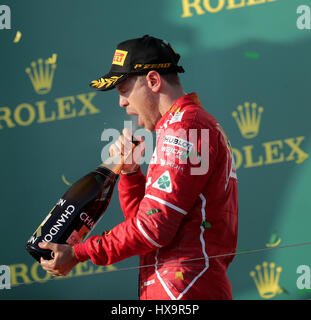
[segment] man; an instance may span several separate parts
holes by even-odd
[[[109,265],[134,255],[140,255],[140,299],[232,299],[232,290],[226,272],[236,250],[237,240],[238,216],[237,181],[231,146],[228,138],[217,121],[204,110],[196,94],[186,94],[181,86],[177,73],[185,71],[178,63],[180,57],[167,42],[148,36],[119,43],[115,53],[110,72],[101,78],[92,82],[91,86],[99,90],[106,91],[116,87],[119,93],[119,104],[129,114],[138,115],[139,125],[150,131],[156,130],[156,146],[145,177],[138,165],[138,161],[124,165],[118,186],[121,207],[126,220],[101,236],[90,237],[86,242],[74,246],[45,243],[41,244],[42,248],[54,250],[54,259],[49,261],[41,260],[41,264],[44,269],[54,275],[67,274],[77,263],[91,259],[94,264]],[[125,145],[131,142],[131,133],[124,129],[123,134],[111,148],[111,153],[124,154]],[[143,150],[143,143],[140,144],[139,154]],[[132,157],[132,152],[127,152],[126,157]]]

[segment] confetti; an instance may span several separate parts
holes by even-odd
[[[298,295],[299,294],[302,294],[311,293],[311,289],[300,289],[302,290],[297,290]]]
[[[66,185],[71,186],[72,184],[68,182],[64,175],[62,175],[62,180]]]
[[[270,238],[269,243],[266,244],[267,247],[275,247],[280,244],[281,240],[281,239],[276,232],[273,232]]]
[[[255,59],[259,59],[259,54],[254,52],[245,52],[245,56],[248,58]]]
[[[13,43],[18,43],[20,40],[22,35],[23,34],[19,31],[18,30],[13,41]]]

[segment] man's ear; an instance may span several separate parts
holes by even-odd
[[[162,86],[162,80],[160,75],[157,71],[153,70],[146,75],[146,79],[148,86],[152,91],[156,93],[157,91],[158,93]]]

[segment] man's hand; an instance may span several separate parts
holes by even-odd
[[[68,245],[64,244],[59,244],[48,242],[40,242],[39,247],[43,249],[48,249],[53,251],[53,260],[45,260],[41,257],[40,263],[43,269],[49,273],[55,276],[63,276],[69,273],[72,269],[79,261],[76,259],[73,246]]]
[[[133,136],[129,129],[125,128],[122,132],[123,133],[115,143],[111,145],[109,150],[111,155],[121,155],[125,156],[125,161],[121,173],[124,174],[135,172],[139,169],[139,164],[141,160],[143,154],[145,150],[145,145],[142,137],[134,137],[141,143],[133,149],[132,140]]]

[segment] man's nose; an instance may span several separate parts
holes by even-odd
[[[121,96],[119,98],[119,103],[120,107],[127,107],[128,106],[128,102],[127,99]]]

